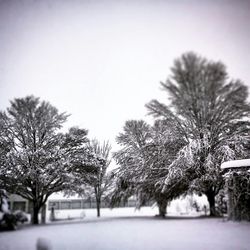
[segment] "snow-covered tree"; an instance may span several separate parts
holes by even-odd
[[[226,184],[228,196],[228,219],[237,220],[245,220],[250,221],[250,172],[249,167],[245,167],[238,168],[240,167],[233,169],[231,169],[226,171],[224,176],[226,180]]]
[[[111,158],[110,154],[111,150],[111,145],[107,142],[100,143],[97,139],[94,139],[89,142],[88,146],[90,150],[91,151],[102,160],[99,165],[97,169],[97,172],[92,176],[92,180],[87,185],[88,187],[89,185],[93,192],[96,200],[97,210],[97,217],[100,217],[100,211],[102,198],[109,189],[111,184],[109,176],[109,172],[108,174],[107,169],[108,168],[111,162]]]
[[[211,216],[215,211],[215,197],[222,186],[223,182],[220,167],[221,162],[239,157],[244,157],[245,146],[249,141],[249,123],[246,118],[250,115],[250,107],[247,101],[247,87],[239,80],[229,80],[225,67],[221,62],[217,62],[209,61],[191,52],[183,55],[182,57],[176,60],[172,69],[172,75],[165,83],[161,83],[163,90],[166,91],[169,97],[169,106],[154,99],[147,106],[150,114],[154,115],[156,118],[163,117],[174,120],[187,140],[187,144],[179,153],[177,158],[170,167],[171,170],[169,174],[161,183],[164,189],[171,186],[171,183],[175,180],[181,184],[186,183],[186,187],[203,193],[207,196],[210,206]]]
[[[64,113],[59,113],[57,109],[47,102],[41,101],[32,95],[27,97],[13,100],[6,112],[1,112],[0,121],[0,144],[1,152],[5,152],[5,158],[1,158],[0,173],[1,185],[10,192],[15,193],[29,200],[32,204],[32,223],[38,224],[38,214],[41,208],[46,202],[48,198],[52,193],[72,188],[80,181],[79,178],[83,178],[83,172],[87,178],[94,170],[95,160],[86,148],[87,138],[87,132],[85,129],[71,128],[67,134],[60,133],[60,129],[66,120],[68,115]]]
[[[157,186],[159,180],[167,175],[169,166],[184,142],[180,135],[176,133],[175,126],[172,121],[166,120],[160,120],[155,122],[154,126],[151,126],[141,120],[133,120],[125,122],[124,131],[117,138],[117,142],[123,147],[113,155],[119,165],[119,167],[116,173],[117,179],[117,185],[112,197],[114,202],[124,200],[135,194],[139,200],[139,207],[149,201],[156,201],[159,208],[159,216],[165,216],[167,204],[175,195],[174,193],[164,192]]]
[[[119,134],[116,139],[117,143],[121,146],[121,149],[114,153],[113,156],[119,166],[115,173],[116,180],[115,187],[114,191],[111,196],[111,204],[112,206],[118,203],[124,202],[131,196],[138,192],[139,184],[143,182],[144,177],[145,155],[145,148],[147,144],[150,139],[150,126],[145,122],[141,120],[130,120],[126,121],[123,129],[123,133]]]
[[[6,158],[11,149],[11,138],[9,137],[8,128],[8,124],[6,124],[5,119],[5,114],[1,112],[0,113],[0,139],[1,137],[0,144],[0,166],[3,166],[6,160]],[[4,179],[5,169],[4,169],[1,167],[0,168],[0,189],[3,189],[4,183]]]

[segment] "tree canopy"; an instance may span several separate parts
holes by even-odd
[[[165,216],[166,207],[168,202],[175,198],[176,193],[164,192],[160,189],[158,184],[159,180],[168,174],[168,168],[175,157],[177,152],[185,144],[180,134],[176,134],[175,126],[171,120],[164,119],[155,122],[154,126],[151,126],[142,120],[130,120],[125,123],[124,130],[117,138],[117,142],[122,146],[119,151],[115,152],[114,156],[120,167],[118,169],[116,173],[117,179],[116,188],[112,197],[114,203],[124,201],[133,195],[137,196],[139,200],[138,207],[149,201],[153,201],[157,202],[159,209],[160,216]]]
[[[250,112],[250,106],[247,100],[248,95],[247,88],[240,80],[229,80],[224,64],[220,62],[213,62],[199,56],[191,52],[182,55],[179,59],[175,60],[174,65],[171,70],[173,74],[166,81],[161,83],[163,90],[167,92],[169,99],[169,105],[153,100],[146,105],[150,114],[157,118],[166,118],[174,120],[178,126],[178,130],[186,136],[187,144],[180,151],[177,158],[171,164],[169,173],[166,177],[162,178],[162,186],[163,190],[170,188],[171,183],[182,186],[186,182],[186,187],[203,193],[207,195],[210,204],[212,215],[213,213],[215,196],[223,185],[223,180],[220,168],[220,163],[226,160],[245,157],[245,148],[249,141],[249,134],[250,124],[248,119]]]
[[[25,98],[19,98],[12,101],[10,106],[6,112],[0,112],[0,132],[0,148],[3,153],[1,159],[0,172],[1,186],[11,193],[16,193],[32,202],[33,206],[33,223],[38,224],[38,213],[49,197],[52,193],[73,188],[80,182],[87,180],[92,173],[97,171],[98,158],[88,150],[86,146],[88,141],[87,136],[87,129],[72,128],[66,133],[59,132],[69,115],[63,113],[59,113],[57,109],[47,102],[41,101],[32,95]]]
[[[104,141],[103,143],[100,142],[96,139],[94,139],[89,142],[88,146],[91,151],[97,156],[101,159],[103,159],[103,160],[99,166],[95,174],[93,175],[91,180],[87,186],[89,186],[91,190],[90,189],[90,194],[94,194],[96,200],[97,208],[97,217],[100,217],[101,214],[100,211],[102,200],[109,191],[112,184],[110,177],[110,173],[107,172],[109,166],[111,162],[111,146],[108,142]]]

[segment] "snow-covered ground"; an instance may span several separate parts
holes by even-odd
[[[0,250],[35,250],[36,242],[40,237],[50,245],[52,250],[85,250],[89,249],[98,250],[125,250],[154,249],[158,250],[165,249],[173,250],[177,249],[194,250],[246,250],[250,249],[250,223],[243,222],[243,223],[228,222],[223,219],[216,219],[192,217],[168,217],[164,220],[154,216],[156,210],[149,208],[143,208],[139,211],[134,212],[134,208],[121,208],[113,210],[112,214],[108,215],[108,211],[102,210],[103,217],[98,219],[88,215],[82,220],[69,220],[52,223],[46,225],[32,226],[25,226],[14,232],[0,232]]]
[[[206,196],[190,195],[185,197],[181,197],[177,199],[172,201],[167,207],[167,211],[169,215],[199,215],[204,214],[204,206],[209,207]],[[110,209],[106,208],[101,210],[102,217],[103,216],[139,216],[150,215],[154,216],[158,213],[158,209],[156,205],[150,207],[143,207],[139,210],[134,208],[122,208]],[[70,209],[66,210],[55,210],[55,219],[69,219],[86,217],[87,218],[92,218],[96,217],[96,209]],[[197,214],[195,207],[191,206],[195,201],[199,208],[200,212]],[[47,210],[46,215],[46,219],[48,223],[50,220],[50,215],[51,211]],[[58,196],[62,199],[63,198],[66,200],[68,198]],[[58,198],[55,194],[52,198]]]

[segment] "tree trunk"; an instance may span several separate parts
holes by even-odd
[[[100,217],[100,201],[97,201],[97,217]]]
[[[100,213],[101,203],[101,199],[100,190],[98,186],[96,186],[95,189],[95,193],[96,203],[97,213],[97,217],[100,217]]]
[[[38,216],[39,214],[40,208],[34,201],[33,203],[33,207],[32,212],[31,223],[35,225],[39,224],[39,220]]]
[[[45,203],[42,207],[41,216],[41,223],[44,224],[46,223],[46,207],[47,207]]]
[[[167,203],[168,202],[164,201],[160,200],[162,201],[157,201],[157,203],[159,211],[159,216],[164,218],[166,214]]]
[[[214,192],[210,191],[209,191],[204,194],[208,197],[207,198],[209,205],[210,211],[210,215],[211,217],[216,216],[215,203],[215,196]]]

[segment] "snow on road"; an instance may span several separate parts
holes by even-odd
[[[60,222],[52,224],[36,226],[27,226],[13,232],[0,232],[0,250],[35,250],[36,242],[38,238],[45,238],[50,244],[52,250],[136,250],[143,249],[169,250],[181,249],[190,250],[250,250],[250,223],[244,222],[243,223],[229,222],[222,219],[199,218],[189,217],[170,217],[165,219],[161,219],[153,216],[147,216],[115,216],[111,217],[105,216],[102,218],[85,218],[84,220]]]

